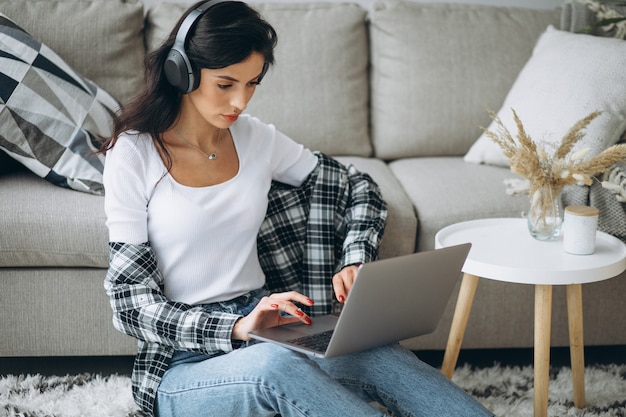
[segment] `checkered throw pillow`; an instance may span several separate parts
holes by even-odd
[[[39,176],[59,186],[94,194],[103,194],[102,175],[104,164],[104,155],[94,153],[99,149],[98,139],[111,134],[113,115],[120,105],[111,95],[77,73],[60,57],[44,44],[36,40],[6,16],[0,13],[0,149]]]

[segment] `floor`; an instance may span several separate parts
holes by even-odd
[[[90,373],[130,375],[132,368],[133,358],[128,356],[116,356],[114,357],[56,357],[0,358],[0,375],[32,374],[53,375],[77,374],[86,372]],[[533,364],[533,349],[466,349],[461,351],[458,362],[459,366],[467,363],[477,367],[489,367],[495,363],[512,366],[523,366]],[[626,363],[626,345],[621,346],[585,347],[585,363],[589,365],[593,364]],[[569,366],[569,349],[565,347],[551,349],[551,365],[555,367]],[[420,351],[416,353],[421,359],[435,367],[440,367],[443,357],[443,351]]]

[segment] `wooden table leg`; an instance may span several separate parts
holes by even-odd
[[[574,405],[578,408],[583,408],[585,404],[584,360],[583,324],[582,307],[582,284],[566,285],[568,315],[571,363],[574,399]]]
[[[451,379],[456,365],[470,312],[478,283],[479,277],[469,274],[464,274],[462,281],[452,322],[448,340],[444,356],[441,372],[449,379]]]
[[[551,319],[552,301],[552,285],[535,285],[535,309],[534,350],[534,417],[547,417],[550,352]]]

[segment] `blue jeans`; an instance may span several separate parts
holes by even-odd
[[[375,401],[385,406],[397,416],[454,417],[494,415],[432,367],[419,360],[413,353],[397,344],[329,359],[318,359],[269,343],[248,343],[243,347],[227,354],[212,356],[191,352],[176,352],[158,390],[157,413],[159,417],[182,416],[274,416],[279,414],[283,417],[302,416],[336,417],[343,416],[386,416],[368,403]],[[252,310],[264,293],[257,292],[226,303],[218,303],[207,306],[245,315]]]

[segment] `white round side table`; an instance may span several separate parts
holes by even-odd
[[[525,219],[501,218],[469,221],[451,225],[439,231],[435,238],[435,247],[439,248],[470,242],[472,247],[462,269],[464,274],[456,306],[442,366],[442,373],[451,379],[455,368],[477,286],[480,277],[500,281],[535,285],[534,354],[534,417],[547,417],[552,297],[552,285],[566,285],[574,403],[577,408],[583,408],[585,403],[584,370],[584,351],[582,317],[582,284],[604,280],[617,276],[626,269],[626,245],[617,238],[602,232],[596,232],[596,251],[590,255],[572,255],[564,251],[561,238],[551,241],[538,241],[530,236]]]

